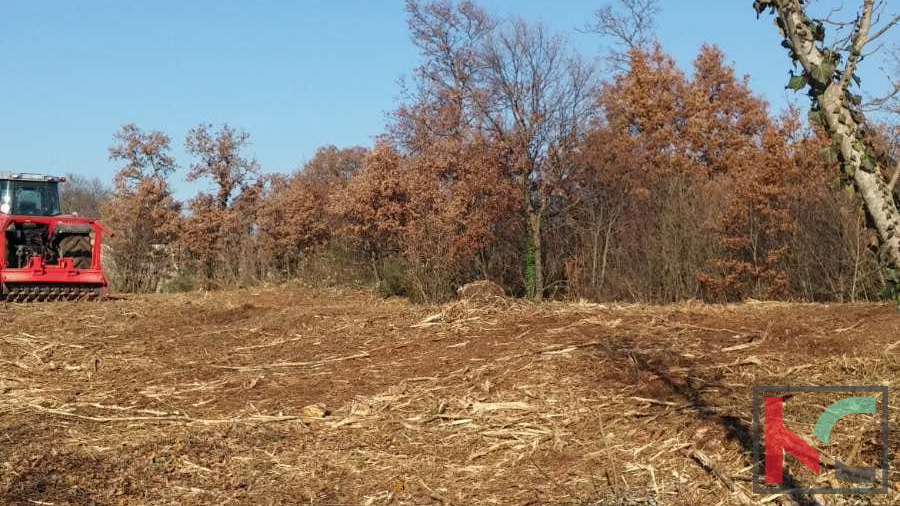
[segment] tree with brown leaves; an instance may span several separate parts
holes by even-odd
[[[191,164],[187,177],[188,182],[206,178],[216,186],[216,205],[223,209],[231,204],[233,198],[246,188],[253,185],[259,173],[259,166],[255,159],[243,157],[241,152],[249,145],[249,134],[235,129],[226,124],[222,125],[217,131],[213,132],[213,125],[201,124],[188,133],[185,143],[188,154],[195,156],[198,160]]]
[[[171,256],[167,250],[178,235],[181,223],[180,204],[174,199],[167,178],[176,170],[175,162],[169,153],[170,138],[161,132],[145,132],[133,124],[124,126],[115,136],[116,143],[109,148],[110,158],[125,163],[116,175],[112,197],[102,209],[102,217],[114,234],[109,240],[112,274],[111,278],[118,289],[125,291],[139,291],[156,290],[160,288],[161,274],[170,268]]]
[[[714,287],[726,298],[733,300],[747,297],[770,298],[787,292],[787,276],[782,267],[782,258],[786,250],[787,238],[796,225],[790,214],[790,196],[799,189],[788,185],[791,164],[789,158],[772,156],[776,152],[784,153],[788,145],[766,111],[766,103],[753,93],[746,78],[738,79],[732,67],[725,62],[723,53],[716,46],[702,46],[694,65],[694,75],[689,87],[686,105],[688,119],[684,131],[688,144],[686,154],[709,175],[721,175],[731,198],[712,230],[719,235],[723,251],[714,262],[722,271],[718,277],[704,277],[708,287]]]
[[[205,179],[213,184],[215,194],[202,193],[190,201],[191,214],[185,223],[182,246],[192,260],[197,263],[209,284],[217,279],[236,280],[255,277],[258,273],[258,265],[255,259],[255,249],[252,232],[255,226],[258,203],[263,190],[263,182],[259,176],[259,166],[255,159],[245,157],[243,151],[249,146],[249,134],[237,130],[226,124],[214,132],[211,124],[201,124],[188,133],[185,143],[187,152],[195,157],[187,176],[188,181]]]
[[[764,101],[752,93],[746,79],[738,79],[719,48],[704,46],[695,60],[693,76],[685,76],[658,45],[650,52],[632,49],[627,69],[602,88],[598,99],[604,121],[598,123],[585,142],[583,168],[572,191],[578,253],[568,258],[569,275],[578,292],[594,297],[611,295],[603,288],[610,274],[616,279],[611,296],[622,297],[621,288],[626,286],[630,297],[654,300],[675,300],[703,295],[714,300],[783,295],[788,289],[783,256],[795,225],[792,196],[800,191],[788,141],[769,116]]]
[[[314,248],[325,245],[331,238],[339,222],[328,209],[328,202],[334,192],[341,191],[360,169],[368,152],[367,148],[357,147],[342,149],[333,146],[327,146],[318,149],[314,156],[297,172],[289,176],[273,176],[270,185],[270,189],[261,202],[258,214],[260,246],[278,270],[289,275],[297,273],[305,253]]]
[[[333,193],[329,201],[329,211],[340,217],[339,233],[354,242],[363,254],[371,261],[375,276],[379,277],[378,262],[381,258],[401,252],[403,236],[413,213],[410,203],[412,197],[409,185],[409,177],[400,154],[386,142],[380,141],[364,159],[361,167],[345,187]]]
[[[144,132],[134,124],[129,124],[121,127],[114,137],[117,143],[109,148],[110,159],[124,161],[125,165],[119,170],[114,178],[115,187],[119,189],[132,187],[138,182],[151,178],[167,178],[176,170],[175,160],[169,153],[171,139],[164,133],[157,131]]]
[[[596,100],[603,117],[594,126],[583,147],[584,168],[573,196],[578,196],[577,207],[571,211],[577,222],[578,254],[569,259],[570,275],[579,292],[591,296],[669,301],[698,296],[700,286],[696,275],[705,269],[720,250],[715,237],[709,230],[710,223],[720,216],[724,192],[713,178],[721,169],[711,153],[705,154],[695,148],[703,139],[700,125],[701,101],[694,97],[697,87],[678,69],[673,60],[657,44],[651,52],[631,49],[627,71],[618,74],[600,89]]]

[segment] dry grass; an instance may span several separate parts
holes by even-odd
[[[868,498],[757,496],[751,494],[749,439],[752,386],[763,384],[873,384],[894,386],[900,366],[900,319],[889,305],[798,305],[775,303],[709,306],[693,302],[669,306],[530,303],[505,299],[424,307],[359,292],[268,288],[250,291],[128,298],[95,304],[6,305],[0,309],[5,324],[0,333],[0,440],[0,504],[392,504],[497,505],[828,504],[893,504],[895,496]],[[867,445],[872,420],[862,416],[852,421],[860,426],[834,442],[841,455],[864,463],[875,451]],[[799,434],[810,434],[818,407],[786,404],[786,423]],[[792,468],[800,482],[838,486],[827,460],[821,477]]]

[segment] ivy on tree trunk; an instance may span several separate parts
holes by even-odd
[[[791,59],[803,72],[797,76],[792,72],[787,88],[797,90],[808,88],[812,103],[810,120],[824,128],[834,144],[822,154],[841,163],[841,178],[846,187],[859,197],[865,209],[869,226],[878,234],[878,254],[884,270],[886,283],[885,292],[900,304],[900,210],[893,197],[890,178],[868,135],[869,126],[861,109],[861,97],[849,90],[853,84],[860,85],[860,80],[855,72],[863,56],[866,45],[880,36],[898,21],[896,17],[871,36],[875,0],[863,0],[861,9],[853,25],[852,35],[845,40],[829,45],[825,43],[825,21],[812,19],[806,12],[804,0],[755,0],[754,7],[759,15],[767,9],[776,15],[776,23],[784,39],[782,46],[789,50]]]

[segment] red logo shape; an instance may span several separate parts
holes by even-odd
[[[766,483],[781,484],[783,480],[783,466],[784,452],[791,454],[814,473],[819,475],[819,452],[785,427],[783,421],[783,397],[765,397],[765,451]]]

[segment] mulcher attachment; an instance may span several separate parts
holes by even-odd
[[[101,287],[94,285],[70,284],[23,284],[5,285],[2,290],[2,299],[8,302],[69,301],[98,300],[103,298],[105,290]]]

